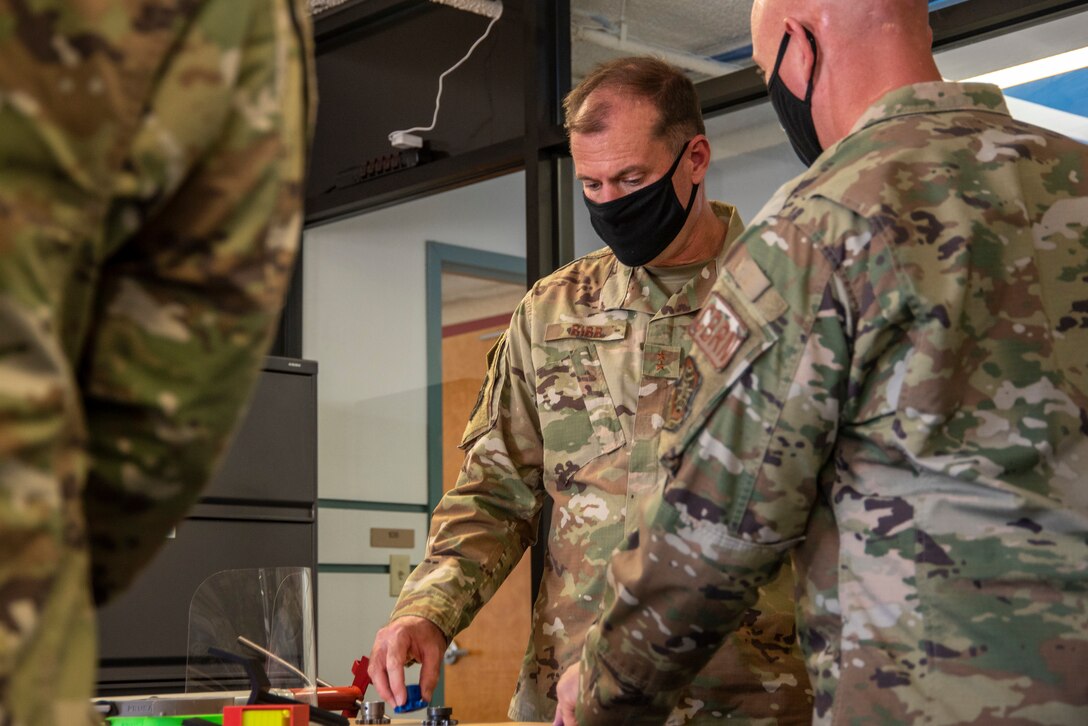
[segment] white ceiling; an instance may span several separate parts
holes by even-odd
[[[747,47],[750,43],[749,23],[752,0],[575,0],[571,1],[572,26],[608,33],[618,39],[625,31],[626,39],[634,43],[702,58],[709,58]],[[572,43],[572,75],[575,83],[600,61],[633,53],[604,48],[587,41],[575,39]],[[707,73],[691,72],[693,80],[707,78]]]

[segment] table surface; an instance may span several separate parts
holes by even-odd
[[[501,722],[490,722],[486,723],[480,722],[471,722],[459,721],[458,726],[541,726],[540,722],[511,722],[507,721]],[[391,720],[391,726],[414,724],[418,726],[422,719],[416,719],[408,720],[398,717]],[[354,724],[354,719],[350,719],[351,723]],[[456,710],[453,717],[456,718]]]
[[[479,722],[470,722],[460,721],[458,726],[541,726],[540,722],[502,722],[498,723],[492,722],[487,723]],[[421,722],[422,718],[407,719],[399,716],[392,718],[390,726],[407,726],[411,725],[418,726]],[[349,719],[349,725],[355,726],[355,719]],[[58,724],[58,726],[66,726],[64,725]],[[317,722],[311,722],[313,725]],[[453,716],[456,717],[456,712]]]
[[[541,726],[540,722],[512,722],[508,721],[500,722],[473,722],[459,721],[458,726]],[[405,719],[402,715],[397,715],[391,719],[391,726],[406,726],[409,724],[419,725],[423,717],[412,719]],[[453,716],[456,720],[457,715],[455,708]],[[348,719],[353,725],[355,719]]]
[[[512,722],[508,721],[500,722],[473,722],[459,721],[458,726],[541,726],[541,722]],[[423,718],[411,719],[406,719],[399,715],[391,719],[391,726],[406,726],[411,723],[418,726]],[[354,719],[349,719],[350,723],[354,724]],[[455,708],[454,715],[455,720],[457,715]]]

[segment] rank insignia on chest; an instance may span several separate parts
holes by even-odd
[[[686,418],[692,403],[702,383],[702,377],[693,358],[686,355],[681,365],[680,375],[672,389],[666,407],[664,429],[674,432],[683,422]]]
[[[718,293],[714,293],[699,316],[691,325],[691,334],[694,341],[707,357],[712,365],[719,371],[723,369],[749,334],[747,328],[733,309]]]

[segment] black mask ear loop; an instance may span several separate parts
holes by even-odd
[[[807,28],[805,28],[805,33],[813,53],[813,64],[808,81],[808,85],[804,102],[810,105],[814,87],[814,79],[818,55],[817,43],[813,33]]]
[[[814,35],[805,27],[806,36],[813,50],[814,60],[804,98],[798,98],[785,84],[780,74],[781,66],[790,41],[792,37],[789,32],[784,33],[775,64],[768,86],[768,93],[777,115],[795,152],[806,166],[811,166],[823,152],[813,118],[811,104],[814,88],[814,78],[818,50]]]
[[[814,57],[813,66],[809,77],[805,96],[802,102],[807,105],[811,103],[814,86],[814,81],[816,58],[818,52],[815,37],[808,28],[804,28],[806,36],[812,49]],[[778,82],[784,84],[779,73],[781,64],[788,49],[789,41],[791,36],[787,33],[780,45],[771,78],[777,78]]]
[[[669,171],[666,173],[665,178],[671,179],[675,173],[686,152],[695,138],[686,141],[684,145]],[[685,219],[689,215],[694,204],[699,185],[693,182],[691,191],[688,202],[685,208]]]

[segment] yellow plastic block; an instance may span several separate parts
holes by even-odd
[[[242,715],[242,726],[289,726],[291,715],[289,709],[277,710],[246,711]]]

